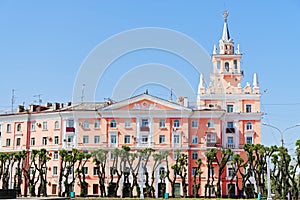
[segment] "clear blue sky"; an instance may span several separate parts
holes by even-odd
[[[227,9],[230,13],[228,18],[230,33],[236,44],[240,44],[243,55],[242,67],[246,73],[244,82],[252,82],[252,76],[254,72],[258,73],[261,90],[265,91],[262,96],[262,110],[265,114],[263,121],[276,126],[281,129],[300,123],[300,109],[299,80],[300,66],[299,62],[300,34],[300,2],[296,0],[284,1],[197,1],[176,1],[172,0],[158,1],[123,0],[115,1],[24,1],[2,0],[0,4],[0,64],[1,68],[0,111],[10,110],[11,104],[11,92],[14,88],[16,94],[15,105],[24,103],[29,105],[38,99],[33,95],[42,94],[42,102],[66,102],[72,100],[73,84],[81,64],[91,51],[100,43],[113,35],[133,28],[150,27],[161,27],[175,30],[185,34],[197,41],[211,54],[213,46],[221,37],[223,23],[222,12]],[[154,62],[173,66],[181,73],[188,76],[193,87],[197,87],[199,77],[194,75],[187,64],[175,56],[162,52],[149,50],[142,53],[136,52],[123,57],[113,64],[107,74],[99,84],[114,85],[125,71],[142,64]],[[280,144],[280,134],[271,128],[262,127],[263,144]],[[285,138],[286,144],[289,145],[299,138],[300,127],[286,131]],[[97,92],[96,100],[102,101],[104,97],[110,97],[111,88],[108,86],[106,91]],[[166,98],[170,95],[151,89],[150,94]]]

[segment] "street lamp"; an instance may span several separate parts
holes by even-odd
[[[297,124],[290,127],[286,128],[283,130],[282,130],[277,127],[266,123],[262,123],[262,125],[268,126],[275,129],[280,133],[281,137],[281,145],[283,148],[284,144],[284,140],[283,135],[287,130],[300,126],[300,124]]]

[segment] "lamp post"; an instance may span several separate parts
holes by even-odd
[[[282,130],[277,127],[266,123],[262,123],[262,125],[268,126],[276,130],[280,133],[281,139],[281,145],[283,148],[284,144],[284,140],[283,135],[287,130],[300,126],[300,124],[297,124],[290,127],[286,128],[283,130]]]

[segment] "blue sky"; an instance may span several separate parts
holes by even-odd
[[[296,0],[284,1],[196,1],[175,1],[171,0],[159,1],[122,0],[116,1],[25,1],[1,0],[0,5],[0,64],[1,68],[0,111],[10,110],[11,104],[11,90],[15,89],[15,105],[22,104],[28,105],[38,100],[34,95],[41,94],[42,102],[66,102],[72,100],[74,81],[81,65],[90,52],[100,43],[112,36],[126,30],[145,27],[160,27],[174,30],[182,33],[192,38],[204,47],[208,53],[212,52],[213,44],[217,44],[221,36],[223,23],[222,12],[227,9],[230,13],[228,18],[230,33],[236,44],[240,44],[241,50],[243,54],[242,67],[245,72],[244,82],[252,82],[252,74],[257,71],[262,93],[262,110],[265,114],[263,118],[264,122],[274,125],[281,129],[300,123],[300,108],[299,81],[300,65],[297,59],[300,45],[300,11],[300,2]],[[137,66],[147,63],[160,63],[171,66],[188,79],[192,86],[196,90],[199,78],[185,61],[171,54],[156,50],[146,50],[139,52],[134,52],[122,57],[112,64],[98,84],[107,90],[97,90],[96,100],[101,101],[106,97],[110,97],[112,88],[127,71]],[[262,126],[262,143],[269,145],[274,143],[279,145],[281,135],[275,130]],[[295,139],[299,139],[300,127],[285,132],[285,143],[292,149]],[[165,98],[169,98],[168,88],[157,85],[150,90],[150,94]],[[143,92],[146,88],[141,86],[134,91],[136,93]],[[180,91],[173,91],[179,97]]]

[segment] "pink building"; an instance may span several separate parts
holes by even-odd
[[[20,106],[18,112],[13,114],[4,114],[0,116],[0,129],[1,133],[0,146],[0,152],[7,152],[25,150],[29,153],[34,149],[46,148],[51,158],[47,165],[48,195],[57,195],[58,189],[58,177],[60,169],[60,163],[59,150],[63,149],[70,150],[74,148],[87,152],[101,148],[111,151],[116,148],[120,148],[124,145],[129,146],[133,150],[152,148],[157,152],[167,149],[170,153],[169,161],[170,167],[176,160],[176,149],[188,154],[189,161],[188,170],[188,194],[192,196],[192,181],[197,159],[201,157],[203,161],[202,168],[203,172],[199,196],[204,196],[204,186],[207,180],[206,159],[204,153],[213,148],[220,150],[226,148],[232,149],[235,153],[245,157],[242,147],[247,143],[260,143],[260,123],[261,119],[260,104],[260,95],[257,77],[254,73],[252,86],[248,83],[244,86],[240,85],[244,75],[240,61],[242,56],[239,46],[235,49],[233,40],[230,36],[227,24],[227,13],[224,12],[224,26],[218,49],[214,46],[212,57],[213,69],[211,73],[209,86],[205,87],[203,74],[200,78],[197,99],[197,108],[190,108],[187,98],[178,99],[177,103],[146,94],[142,94],[120,102],[89,103],[69,104],[64,105],[55,103],[44,106],[31,105],[29,109]],[[99,194],[98,178],[94,168],[94,164],[91,159],[87,162],[85,171],[87,178],[89,195],[95,195]],[[231,166],[227,165],[222,181],[222,195],[228,195],[228,186],[231,176]],[[166,162],[162,161],[156,171],[155,188],[160,184],[159,171],[166,168]],[[107,184],[109,179],[110,167],[112,163],[110,154],[107,159]],[[176,194],[182,195],[181,189],[182,185],[180,177],[176,184]],[[79,181],[75,181],[74,190],[76,194],[80,193]],[[170,183],[166,180],[166,192],[170,193]],[[22,195],[27,189],[24,183],[22,189]],[[216,174],[216,167],[212,169],[212,173]],[[213,196],[215,186],[211,190]],[[155,195],[158,196],[158,188]]]

